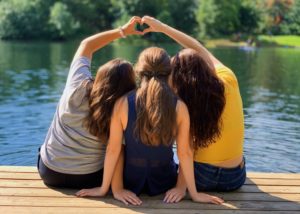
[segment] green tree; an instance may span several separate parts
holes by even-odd
[[[199,24],[200,36],[202,37],[213,36],[230,35],[236,32],[240,25],[239,14],[239,10],[241,5],[240,0],[229,0],[225,1],[211,0],[201,0],[199,6],[198,10],[196,11],[197,19]]]
[[[196,12],[196,18],[198,22],[199,26],[198,28],[199,32],[199,37],[202,38],[217,35],[217,33],[215,25],[216,19],[219,15],[220,11],[218,9],[217,5],[216,5],[214,0],[207,0],[203,1],[200,1],[200,3],[197,11]]]
[[[290,9],[286,14],[281,24],[280,25],[280,32],[283,34],[287,34],[300,35],[300,1],[295,1],[291,8]]]
[[[261,23],[263,19],[262,14],[263,16],[263,11],[259,6],[258,7],[259,3],[257,0],[241,0],[241,5],[239,11],[239,15],[240,25],[239,29],[242,33],[251,34],[255,34],[259,33],[260,29]]]
[[[50,27],[50,31],[53,38],[58,39],[66,39],[66,38],[74,36],[74,35],[79,27],[80,26],[79,22],[75,20],[75,19],[68,9],[67,5],[63,3],[59,2],[57,2],[51,7],[50,12],[49,23]]]
[[[49,6],[53,2],[50,0],[21,0],[23,1],[15,0],[4,0],[0,2],[0,38],[5,39],[33,39],[42,37],[47,35],[47,21],[49,13]]]
[[[89,34],[94,33],[98,31],[111,28],[116,16],[118,12],[113,6],[110,0],[101,1],[87,0],[62,0],[63,3],[67,5],[69,10],[75,19],[80,22],[80,32],[84,32],[84,34]]]
[[[266,25],[266,31],[271,33],[274,34],[281,34],[281,30],[280,26],[282,22],[285,18],[286,14],[290,11],[291,7],[292,6],[294,1],[290,0],[266,0],[265,3],[266,11],[269,17],[267,22]]]

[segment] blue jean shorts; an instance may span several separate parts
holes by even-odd
[[[196,187],[198,191],[222,191],[226,192],[229,191],[233,191],[241,187],[245,182],[246,178],[246,174],[245,157],[241,164],[234,168],[225,168],[219,167],[204,163],[194,162],[194,172],[195,177]]]

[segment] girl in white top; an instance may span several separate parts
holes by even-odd
[[[87,38],[82,41],[73,59],[64,91],[59,102],[52,122],[47,134],[44,144],[41,146],[38,165],[40,175],[45,184],[56,187],[75,188],[82,188],[98,186],[102,184],[105,188],[109,188],[110,182],[106,175],[112,173],[108,162],[104,160],[107,147],[106,145],[109,132],[111,114],[116,100],[136,87],[134,74],[132,66],[129,62],[119,59],[115,59],[110,61],[99,68],[96,75],[95,80],[93,80],[90,70],[90,66],[93,53],[105,46],[111,42],[126,35],[140,34],[142,33],[135,30],[135,24],[139,18],[133,17],[130,21],[121,28],[102,32]],[[102,176],[104,172],[104,177],[102,183]]]

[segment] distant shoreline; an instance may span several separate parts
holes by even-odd
[[[271,36],[265,35],[258,35],[254,40],[253,44],[251,45],[247,44],[247,41],[233,41],[227,38],[211,39],[205,40],[203,41],[206,47],[212,48],[215,47],[289,47],[300,48],[300,36],[290,35],[286,36],[286,35]]]
[[[207,48],[224,47],[277,47],[300,48],[300,36],[294,35],[278,35],[274,36],[264,35],[259,35],[257,36],[253,36],[253,40],[251,45],[246,41],[242,39],[238,41],[233,41],[231,38],[225,37],[200,40]],[[47,40],[43,39],[39,40],[40,39],[28,40],[12,40],[8,39],[2,40],[0,38],[0,42],[18,43],[27,42],[38,42],[61,43],[66,43],[77,39],[79,43],[83,39],[79,37],[65,40]],[[147,45],[149,41],[142,39],[135,39],[128,42],[132,45],[137,45],[141,44],[143,45]],[[149,43],[165,43],[165,41],[155,41]],[[129,41],[118,41],[116,43],[126,43]]]

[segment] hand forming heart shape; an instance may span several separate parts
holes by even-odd
[[[163,23],[162,23],[154,18],[153,17],[145,16],[143,18],[136,16],[135,16],[131,18],[128,23],[125,24],[122,28],[124,31],[125,35],[143,35],[149,32],[159,32],[161,31],[163,27]]]
[[[141,24],[142,23],[136,23],[135,26],[135,30],[142,32],[144,32],[144,30],[149,28],[150,26],[145,23]]]

